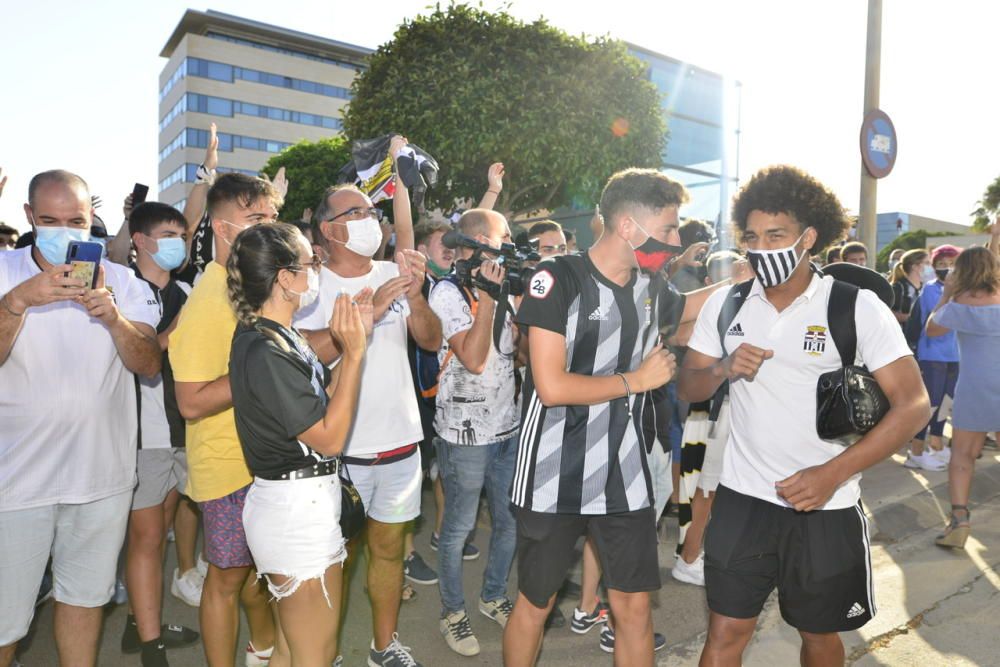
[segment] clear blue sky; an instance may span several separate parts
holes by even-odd
[[[860,173],[858,135],[863,99],[866,2],[862,0],[814,1],[618,0],[603,2],[539,0],[514,2],[509,11],[528,20],[541,15],[572,33],[609,34],[743,81],[741,180],[765,165],[782,162],[800,165],[834,188],[849,209],[857,210]],[[22,207],[31,174],[58,166],[81,173],[106,203],[101,212],[113,231],[119,222],[118,205],[135,182],[157,183],[157,78],[164,61],[157,54],[188,4],[172,0],[154,2],[36,0],[6,3],[0,23],[2,113],[0,117],[0,164],[11,177],[0,203],[0,219],[26,228]],[[964,223],[987,184],[1000,174],[999,88],[995,83],[1000,3],[978,0],[946,4],[924,0],[884,0],[881,107],[893,118],[901,143],[895,170],[879,187],[879,211],[899,210]],[[211,5],[197,5],[370,47],[387,41],[402,18],[423,12],[429,0],[384,0],[374,3],[286,0],[213,0]]]

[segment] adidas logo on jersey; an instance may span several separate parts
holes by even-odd
[[[608,318],[606,313],[602,312],[600,306],[599,306],[589,315],[588,319],[591,321],[606,321]]]
[[[727,336],[736,336],[743,337],[744,333],[740,323],[737,323],[731,327],[727,333]]]
[[[866,611],[859,603],[855,602],[847,614],[847,618],[854,618],[861,615]]]

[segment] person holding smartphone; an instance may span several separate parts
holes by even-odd
[[[362,365],[372,324],[372,291],[365,290],[352,299],[344,292],[337,298],[327,329],[341,351],[340,362],[332,372],[321,363],[303,336],[291,326],[294,313],[318,296],[320,262],[306,239],[294,225],[279,224],[251,227],[237,235],[227,265],[228,294],[239,321],[232,345],[229,368],[237,433],[254,482],[248,492],[242,517],[248,545],[259,573],[265,578],[278,610],[278,654],[290,651],[292,664],[329,665],[335,658],[341,600],[342,564],[347,554],[340,526],[341,493],[338,456],[344,448],[357,408]]]

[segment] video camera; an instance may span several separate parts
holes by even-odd
[[[474,250],[473,256],[467,259],[460,259],[455,261],[455,273],[460,283],[466,287],[475,287],[484,291],[495,299],[501,298],[502,293],[520,297],[534,272],[534,267],[528,264],[540,261],[541,257],[529,243],[503,243],[500,249],[496,249],[468,237],[453,229],[442,236],[442,245],[451,249],[462,247]],[[490,282],[473,273],[485,259],[493,259],[506,270],[503,286]]]

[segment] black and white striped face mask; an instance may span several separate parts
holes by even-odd
[[[797,255],[796,248],[805,232],[790,246],[782,249],[762,250],[755,250],[747,249],[747,258],[757,277],[764,288],[772,288],[784,283],[789,279],[806,253],[805,249]]]

